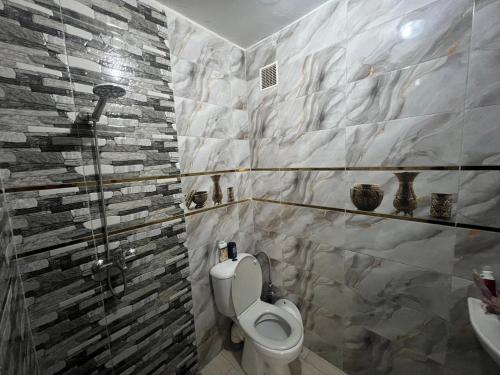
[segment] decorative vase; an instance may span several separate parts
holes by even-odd
[[[393,204],[396,210],[396,214],[402,212],[406,215],[413,216],[413,212],[417,206],[417,198],[413,188],[413,184],[414,180],[419,173],[420,172],[403,172],[399,173],[394,173],[397,178],[399,182],[399,186],[393,202]]]
[[[453,201],[453,194],[431,193],[431,202],[430,213],[431,217],[442,219],[450,219],[451,217]]]
[[[227,190],[227,202],[234,202],[235,199],[234,194],[234,188],[232,187],[228,187]]]
[[[356,184],[351,188],[350,193],[351,200],[356,207],[360,210],[367,211],[374,211],[381,203],[383,199],[384,194],[379,185],[367,184]]]
[[[196,192],[193,196],[193,202],[196,204],[195,209],[198,209],[203,208],[208,197],[208,192],[206,191],[198,191],[200,192]]]
[[[212,175],[211,178],[214,184],[214,188],[212,196],[213,204],[218,205],[222,203],[223,194],[219,183],[221,175]]]

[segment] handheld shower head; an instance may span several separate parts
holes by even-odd
[[[114,84],[101,84],[94,86],[93,91],[95,95],[99,96],[99,100],[92,114],[92,118],[94,121],[98,121],[107,102],[108,98],[118,98],[124,96],[126,92],[124,88],[118,85]]]

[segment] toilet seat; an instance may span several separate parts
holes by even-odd
[[[246,310],[238,317],[238,321],[242,329],[249,338],[260,346],[269,350],[284,351],[296,347],[302,340],[302,326],[298,320],[291,314],[283,309],[259,300],[258,300]],[[275,325],[276,332],[274,332],[275,338],[273,338],[272,325]],[[258,328],[262,324],[266,326]],[[278,331],[283,330],[283,332]]]

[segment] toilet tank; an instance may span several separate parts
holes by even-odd
[[[217,308],[221,314],[231,318],[235,316],[235,312],[231,296],[231,287],[234,274],[236,267],[241,259],[252,255],[244,253],[239,253],[237,261],[228,260],[219,263],[210,269],[210,274]]]

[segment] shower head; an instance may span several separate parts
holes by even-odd
[[[118,98],[123,96],[127,93],[124,88],[118,85],[112,84],[100,84],[93,87],[93,93],[99,97],[99,100],[92,114],[92,118],[94,121],[98,121],[100,117],[108,99],[111,98]]]

